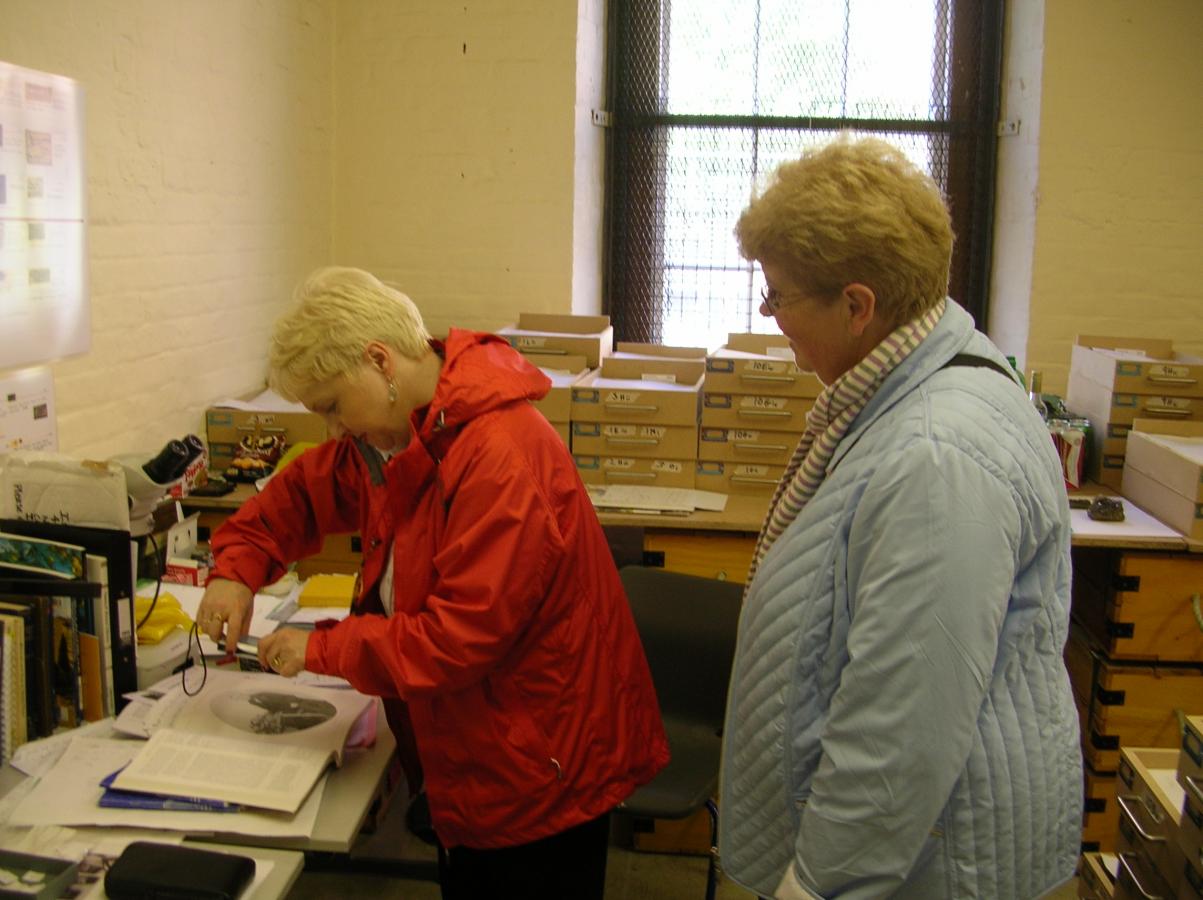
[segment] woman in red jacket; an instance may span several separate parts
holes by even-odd
[[[496,336],[453,329],[445,342],[431,340],[411,300],[361,270],[334,268],[316,271],[299,290],[297,308],[276,325],[270,359],[273,386],[325,417],[335,438],[301,455],[223,525],[211,540],[217,566],[197,613],[201,629],[230,648],[250,621],[253,592],[281,576],[289,563],[319,550],[325,534],[360,532],[364,556],[354,616],[312,632],[283,628],[259,642],[261,663],[287,677],[306,670],[344,677],[359,691],[383,697],[401,746],[414,741],[440,845],[442,896],[603,897],[609,811],[668,762],[668,750],[650,674],[606,540],[563,442],[530,402],[548,392],[548,378]]]

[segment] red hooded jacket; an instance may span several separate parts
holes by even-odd
[[[360,692],[405,701],[421,761],[435,830],[445,846],[500,847],[532,842],[596,817],[611,809],[665,765],[669,752],[647,663],[604,535],[564,443],[529,401],[547,393],[549,380],[498,337],[452,329],[445,345],[435,343],[445,360],[432,403],[412,415],[412,442],[384,465],[376,452],[350,438],[331,440],[301,455],[221,527],[212,538],[217,576],[257,589],[283,574],[287,563],[318,551],[324,535],[359,530],[363,545],[362,589],[351,618],[314,632],[307,645],[306,669],[344,677]],[[391,546],[394,553],[394,612],[385,618],[376,592]]]

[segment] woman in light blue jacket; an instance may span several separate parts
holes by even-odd
[[[1069,512],[1058,458],[1045,425],[999,352],[946,293],[952,240],[948,214],[936,184],[887,143],[843,138],[780,168],[772,185],[744,211],[736,231],[744,257],[760,262],[767,283],[760,312],[774,317],[802,368],[815,371],[826,386],[776,494],[758,544],[741,620],[724,735],[720,852],[728,876],[759,895],[777,897],[1027,898],[1039,896],[1072,877],[1081,838],[1082,780],[1077,717],[1063,660],[1070,603]]]

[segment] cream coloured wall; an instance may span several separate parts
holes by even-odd
[[[337,4],[334,197],[334,256],[340,263],[363,267],[398,285],[419,304],[431,330],[438,333],[450,326],[491,329],[515,320],[520,311],[597,311],[600,300],[598,260],[600,256],[600,150],[584,146],[594,136],[580,124],[590,98],[600,92],[601,51],[590,49],[600,40],[601,0],[507,0],[484,4],[451,4],[438,0],[414,0],[404,3],[365,3],[343,0]],[[585,16],[585,62],[598,67],[595,86],[577,87],[578,17]],[[578,190],[596,212],[574,210]]]
[[[167,439],[203,429],[203,409],[212,401],[263,385],[268,332],[301,274],[329,260],[332,150],[332,6],[323,0],[3,0],[0,60],[65,75],[79,81],[84,91],[89,268],[93,331],[91,352],[53,364],[61,452],[97,458],[158,447]]]
[[[1169,337],[1181,352],[1203,354],[1203,56],[1198,50],[1203,32],[1203,3],[1193,0],[1044,0],[1043,67],[1029,312],[1030,328],[1026,345],[1027,366],[1044,370],[1046,391],[1064,392],[1071,349],[1076,334]]]
[[[363,266],[399,283],[418,300],[436,332],[450,325],[492,328],[527,310],[591,312],[600,303],[601,133],[587,118],[601,96],[603,0],[499,0],[483,8],[438,2],[364,3],[353,0],[90,0],[5,0],[0,59],[71,76],[85,86],[93,350],[54,365],[62,451],[98,457],[154,445],[198,427],[206,404],[261,383],[267,333],[298,277],[329,260]],[[1022,118],[1021,134],[1000,144],[1000,184],[991,332],[1006,349],[1045,371],[1048,390],[1063,390],[1070,346],[1077,332],[1170,336],[1187,352],[1203,353],[1199,284],[1203,281],[1203,118],[1198,115],[1203,62],[1194,49],[1203,16],[1198,0],[1015,0],[1009,6],[1003,118]]]

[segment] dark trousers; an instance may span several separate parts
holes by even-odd
[[[513,898],[517,900],[602,900],[604,894],[605,872],[609,840],[609,813],[601,817],[532,843],[497,849],[439,848],[439,876],[443,900],[479,900],[483,898]]]

